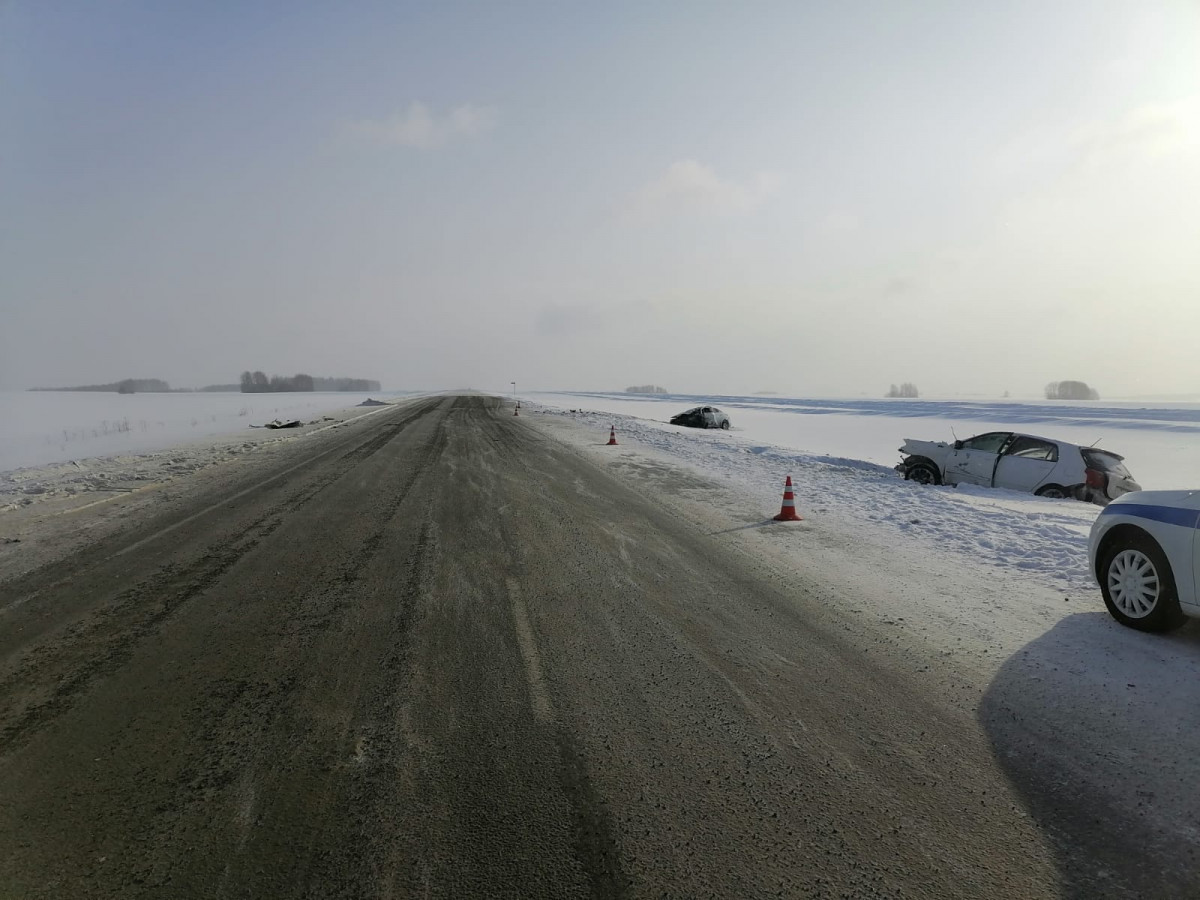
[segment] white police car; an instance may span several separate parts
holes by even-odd
[[[1089,566],[1100,587],[1109,612],[1122,624],[1144,631],[1166,632],[1183,624],[1186,616],[1200,617],[1200,595],[1196,581],[1200,566],[1200,540],[1196,540],[1200,523],[1200,491],[1143,491],[1124,495],[1105,507],[1094,522],[1089,539]]]

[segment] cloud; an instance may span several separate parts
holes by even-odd
[[[433,112],[423,102],[413,101],[406,112],[379,119],[360,120],[349,125],[346,131],[354,138],[381,145],[427,149],[439,147],[454,139],[475,137],[492,128],[498,116],[496,108],[469,104],[460,105],[440,116]]]
[[[1200,97],[1190,97],[1171,102],[1147,104],[1132,110],[1115,122],[1092,126],[1081,134],[1079,139],[1085,163],[1102,163],[1111,158],[1154,161],[1164,156],[1195,147],[1200,143]]]
[[[606,334],[616,327],[627,330],[631,325],[643,330],[658,323],[660,313],[654,303],[645,300],[611,301],[604,300],[593,303],[569,302],[549,302],[536,311],[534,322],[535,333],[542,337],[573,338]]]
[[[907,293],[913,289],[916,285],[914,279],[907,277],[894,277],[887,281],[883,289],[884,296],[895,296]]]
[[[587,333],[603,327],[605,322],[596,309],[582,305],[550,304],[537,311],[535,322],[535,330],[537,334],[544,336],[562,337]]]
[[[830,234],[847,234],[858,230],[861,224],[857,215],[845,210],[839,210],[829,213],[821,223],[821,230]]]
[[[1070,123],[1065,122],[1019,134],[1000,148],[994,159],[996,169],[1000,174],[1024,176],[1039,170],[1067,172],[1154,164],[1166,157],[1195,150],[1200,146],[1200,95],[1164,102],[1148,103],[1109,119]]]
[[[689,212],[702,212],[727,215],[748,213],[762,204],[779,186],[779,177],[762,171],[745,183],[721,179],[712,168],[692,159],[685,159],[671,163],[662,176],[644,186],[631,197],[628,206],[629,212],[640,217],[651,217]]]

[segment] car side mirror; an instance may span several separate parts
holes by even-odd
[[[955,440],[953,446],[955,450],[961,450],[963,447],[963,440]]]

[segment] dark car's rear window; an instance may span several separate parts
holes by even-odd
[[[1115,454],[1090,448],[1082,448],[1082,452],[1086,465],[1109,473],[1132,478],[1131,474],[1122,462],[1122,457]]]

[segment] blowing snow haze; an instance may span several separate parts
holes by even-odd
[[[882,395],[892,383],[914,382],[927,394],[1039,395],[1045,383],[1078,378],[1106,397],[1197,392],[1200,370],[1191,341],[1200,317],[1200,8],[1194,2],[808,5],[584,4],[256,5],[214,11],[212,4],[10,2],[0,9],[0,390],[157,376],[179,386],[234,382],[242,370],[362,374],[392,388],[615,389],[648,381],[678,392]]]

